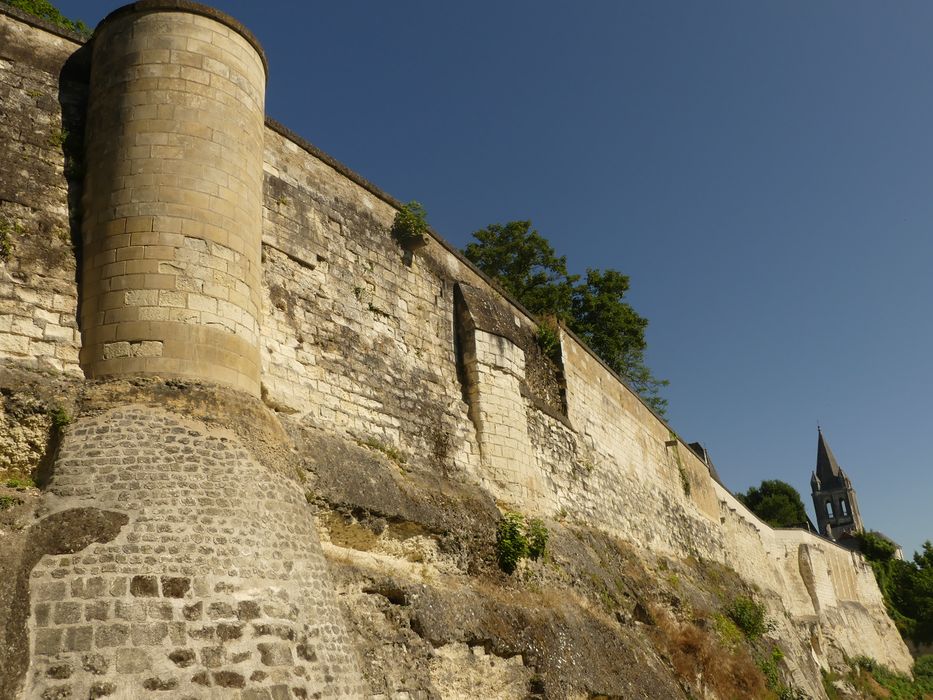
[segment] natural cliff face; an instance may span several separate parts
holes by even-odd
[[[130,697],[159,692],[180,697],[770,697],[750,653],[770,661],[785,683],[824,698],[821,672],[866,655],[904,672],[911,658],[887,616],[870,570],[860,558],[804,531],[772,531],[736,501],[686,445],[576,339],[562,332],[560,357],[547,359],[536,346],[534,320],[502,296],[440,238],[408,251],[389,235],[395,202],[262,114],[262,53],[246,30],[213,10],[178,0],[149,0],[124,11],[97,33],[93,54],[79,42],[0,9],[0,228],[6,253],[0,281],[0,388],[4,396],[0,469],[36,475],[42,489],[6,490],[0,536],[1,697]],[[503,509],[541,518],[549,530],[548,555],[505,576],[495,561],[496,526]],[[750,646],[723,613],[739,598],[763,603],[773,627]],[[107,67],[89,92],[96,120],[85,117],[93,63]]]

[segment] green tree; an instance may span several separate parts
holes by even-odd
[[[554,315],[567,322],[571,316],[574,285],[580,277],[567,274],[566,256],[557,256],[549,242],[531,227],[531,221],[513,221],[504,225],[494,224],[472,234],[478,241],[469,243],[464,250],[466,257],[497,282],[501,287],[534,314]]]
[[[556,317],[567,324],[610,368],[621,376],[662,416],[668,403],[658,393],[669,382],[655,378],[645,363],[647,321],[623,300],[629,288],[629,278],[616,270],[588,269],[585,281],[567,271],[566,256],[558,256],[548,241],[531,227],[531,221],[514,221],[504,224],[493,224],[472,234],[476,240],[465,247],[464,254],[504,290],[536,315]]]
[[[866,532],[858,535],[861,551],[871,565],[889,612],[902,635],[918,644],[933,644],[933,543],[925,541],[921,552],[915,553],[912,561],[906,561],[895,558],[895,546],[876,533]]]
[[[572,313],[568,325],[578,335],[616,372],[627,379],[634,389],[662,416],[666,411],[668,401],[660,396],[660,389],[670,384],[667,380],[660,380],[654,377],[645,363],[646,340],[645,333],[648,322],[623,300],[629,288],[629,277],[615,270],[588,269],[585,282],[574,287],[572,299]]]
[[[902,613],[915,621],[911,633],[912,639],[919,644],[933,644],[933,543],[927,541],[923,544],[922,551],[914,554],[912,562],[898,562],[907,566],[899,566],[895,575],[892,596],[893,602]]]
[[[804,526],[807,522],[807,515],[799,493],[794,487],[780,480],[764,480],[759,487],[750,487],[746,493],[736,493],[737,499],[745,505],[760,518],[773,527],[797,527]]]
[[[4,4],[21,10],[48,21],[60,27],[90,37],[91,29],[81,21],[73,21],[64,16],[54,5],[46,0],[0,0]]]

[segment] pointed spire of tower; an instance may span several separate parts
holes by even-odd
[[[849,533],[862,531],[863,527],[857,501],[856,494],[848,477],[840,466],[828,445],[820,427],[818,425],[818,441],[816,470],[811,474],[811,490],[818,523],[818,529],[828,537],[841,542],[840,537]]]
[[[818,428],[818,444],[817,455],[816,476],[823,482],[842,476],[841,470],[819,427]]]

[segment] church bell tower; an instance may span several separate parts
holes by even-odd
[[[864,531],[855,492],[849,478],[838,464],[821,431],[818,429],[818,444],[816,468],[811,477],[811,490],[820,534],[835,540],[844,534]]]

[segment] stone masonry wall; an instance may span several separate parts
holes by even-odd
[[[388,235],[395,209],[271,128],[266,133],[263,293],[263,393],[269,403],[295,413],[311,424],[397,451],[407,459],[479,475],[479,452],[473,427],[468,418],[457,374],[453,326],[453,280],[469,270],[450,255],[410,256]]]
[[[812,630],[817,657],[826,644],[843,645],[906,671],[910,659],[881,603],[871,572],[862,559],[805,532],[773,530],[756,519],[710,476],[709,470],[677,436],[570,334],[562,333],[560,367],[564,386],[548,390],[567,399],[543,406],[529,387],[527,360],[509,325],[528,333],[535,323],[439,238],[415,252],[403,250],[388,232],[398,203],[279,126],[267,121],[264,130],[261,277],[256,293],[261,393],[267,405],[299,422],[373,447],[424,470],[454,471],[511,507],[549,517],[569,517],[663,555],[708,558],[728,565],[765,592],[775,611]],[[54,509],[97,508],[125,514],[128,521],[116,537],[73,554],[47,555],[38,562],[31,583],[29,697],[66,689],[87,695],[96,685],[129,694],[165,687],[199,697],[242,687],[243,697],[287,687],[295,693],[359,693],[358,680],[301,489],[261,467],[232,436],[170,413],[120,406],[71,426],[48,491]],[[0,144],[0,225],[11,220],[14,249],[0,265],[0,358],[59,371],[77,373],[75,257],[64,238],[46,235],[74,224],[79,183],[65,171],[66,155],[46,138],[85,97],[78,43],[22,23],[3,10],[0,21],[0,92],[6,112]],[[458,283],[469,285],[492,307],[503,307],[504,327],[474,328],[471,342],[457,336],[455,290]],[[217,240],[199,250],[180,239],[169,246],[208,264],[225,256]],[[173,307],[132,301],[134,309]],[[188,301],[203,290],[184,290]]]
[[[349,647],[309,509],[300,486],[260,466],[232,433],[156,409],[130,405],[79,421],[67,430],[48,490],[56,512],[88,508],[127,514],[129,521],[112,541],[94,544],[77,553],[43,557],[33,570],[30,586],[31,659],[24,697],[140,697],[162,689],[184,697],[228,697],[243,688],[242,698],[355,696],[362,692],[353,650]]]
[[[538,470],[533,468],[532,445],[528,429],[528,422],[520,419],[525,413],[525,401],[522,396],[520,386],[525,376],[525,357],[522,350],[506,338],[479,330],[473,330],[472,341],[463,351],[463,363],[469,380],[468,399],[480,442],[484,468],[489,471],[498,491],[511,500],[516,498],[523,503],[535,505],[534,510],[550,509],[548,505],[538,501],[546,496]]]
[[[813,620],[849,654],[865,654],[906,672],[911,666],[910,656],[886,613],[869,565],[858,555],[802,530],[775,530],[760,521],[713,479],[706,465],[569,334],[562,337],[567,385],[568,416],[595,462],[589,480],[560,489],[562,508],[586,514],[594,524],[651,548],[681,556],[697,556],[719,561],[735,569],[746,580],[769,592],[777,611],[800,621]],[[857,639],[841,632],[845,618],[864,631]]]
[[[74,154],[80,150],[86,96],[87,64],[77,52],[80,42],[33,27],[5,13],[0,13],[0,354],[34,367],[80,375],[78,352],[80,345],[77,320],[76,261],[72,246],[73,213],[78,197],[82,172]]]
[[[110,15],[95,31],[87,126],[89,159],[83,199],[82,364],[89,378],[140,373],[196,377],[259,394],[259,359],[260,255],[265,64],[261,52],[232,22],[191,12],[173,2],[148,3],[145,10],[133,8]]]

